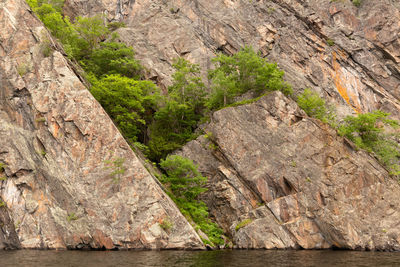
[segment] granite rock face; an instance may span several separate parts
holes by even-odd
[[[213,217],[229,234],[238,248],[294,248],[317,249],[327,248],[385,250],[400,250],[400,232],[398,228],[400,212],[400,186],[376,160],[365,152],[356,150],[350,142],[338,136],[334,130],[317,120],[308,117],[298,108],[297,104],[279,92],[273,92],[254,103],[233,108],[226,108],[213,114],[211,123],[205,128],[207,134],[187,144],[178,154],[191,158],[199,165],[201,172],[209,177],[209,189],[203,196]]]
[[[203,249],[203,244],[198,235],[144,167],[125,141],[105,112],[89,92],[75,73],[73,67],[64,57],[40,21],[34,16],[25,2],[21,0],[4,0],[0,4],[0,161],[5,167],[0,184],[0,196],[5,206],[0,209],[0,247],[42,248],[61,249],[69,248],[122,249]],[[166,219],[174,224],[172,229],[164,230],[161,225]],[[42,51],[51,46],[50,56]]]
[[[90,16],[101,13],[105,14],[109,21],[124,21],[128,27],[118,30],[122,40],[135,48],[138,57],[150,71],[148,77],[156,81],[164,88],[170,84],[173,71],[171,66],[173,59],[180,56],[200,65],[206,70],[211,67],[210,59],[218,52],[232,54],[245,45],[250,45],[261,51],[262,55],[275,62],[286,72],[286,78],[298,92],[308,87],[317,91],[327,99],[337,105],[339,115],[383,109],[392,113],[395,117],[400,118],[399,108],[400,90],[400,2],[391,0],[364,0],[360,7],[356,7],[348,0],[339,1],[321,0],[274,0],[266,1],[196,0],[192,1],[184,0],[117,0],[66,0],[65,12],[72,17],[79,15]]]

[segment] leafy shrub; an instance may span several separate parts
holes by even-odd
[[[28,64],[26,63],[22,63],[17,66],[17,71],[18,73],[21,77],[28,73],[30,70],[30,68]]]
[[[379,110],[371,113],[359,114],[355,117],[351,116],[347,116],[342,123],[339,128],[339,133],[353,141],[355,144],[364,149],[371,151],[373,146],[379,139],[384,131],[384,124],[393,127],[397,127],[399,122],[387,118],[389,114]]]
[[[46,36],[42,42],[41,42],[40,46],[40,50],[43,56],[45,57],[49,57],[51,55],[52,51],[52,47],[50,41]]]
[[[204,187],[207,181],[207,178],[202,176],[195,166],[191,160],[180,156],[174,155],[170,155],[165,160],[161,160],[160,165],[165,171],[168,174],[162,178],[163,183],[168,184],[169,188],[176,198],[183,198],[189,201],[195,200],[197,196],[201,193],[207,191]]]
[[[173,100],[170,100],[166,102],[165,106],[159,109],[154,116],[154,121],[150,128],[150,139],[149,146],[151,158],[157,161],[164,157],[171,152],[180,147],[187,142],[195,138],[194,131],[201,116],[195,114],[195,112],[193,108],[187,105],[179,103]]]
[[[339,128],[339,134],[348,138],[356,144],[357,146],[370,152],[375,152],[379,160],[389,168],[393,174],[400,174],[400,167],[398,163],[400,155],[400,147],[399,145],[390,134],[385,134],[385,126],[392,128],[397,128],[399,124],[396,120],[388,119],[389,114],[379,110],[369,113],[359,114],[355,117],[351,116],[347,116]]]
[[[181,211],[189,221],[193,221],[209,238],[214,244],[222,244],[223,240],[220,236],[224,233],[219,227],[208,218],[208,214],[207,207],[204,202],[198,200],[199,194],[206,191],[205,185],[207,181],[207,178],[202,176],[191,160],[177,155],[169,156],[160,162],[160,166],[166,173],[161,180],[170,190],[169,194]]]
[[[93,50],[99,48],[100,42],[104,40],[108,37],[110,33],[108,29],[105,25],[102,17],[98,15],[93,17],[77,17],[74,24],[74,28],[80,38],[83,39],[86,44],[87,54],[90,54]]]
[[[322,121],[331,125],[332,126],[336,126],[336,115],[333,107],[328,107],[323,99],[315,92],[307,88],[304,92],[297,97],[297,102],[300,108],[301,108],[306,112],[308,116],[316,118]]]
[[[126,26],[124,22],[112,22],[107,24],[107,28],[111,31],[114,31],[118,29],[118,28],[122,28]]]

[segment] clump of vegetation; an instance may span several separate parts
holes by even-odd
[[[334,127],[336,126],[336,113],[333,106],[327,106],[326,102],[315,92],[307,88],[304,92],[297,97],[297,102],[300,108],[301,108],[306,112],[308,116],[316,118],[324,122],[329,124]]]
[[[344,121],[340,126],[338,130],[339,134],[346,137],[355,143],[358,147],[375,153],[380,161],[384,164],[396,175],[400,174],[400,167],[399,163],[400,151],[400,147],[393,134],[387,133],[389,131],[385,131],[385,128],[397,128],[400,124],[396,121],[388,118],[389,114],[379,110],[370,113],[360,114],[356,116],[347,116]]]
[[[0,200],[0,208],[4,208],[3,207],[5,208],[6,207],[6,203],[1,199]]]
[[[253,220],[251,219],[246,219],[240,222],[236,225],[235,230],[237,231],[242,228],[250,224]]]
[[[335,45],[335,41],[331,39],[327,39],[326,42],[329,46],[334,46]]]
[[[44,40],[43,40],[40,46],[40,50],[42,54],[44,57],[48,57],[50,56],[52,52],[52,48],[51,45],[50,40],[46,39]]]
[[[212,82],[212,92],[206,105],[212,110],[215,110],[233,103],[236,97],[249,91],[258,96],[268,91],[274,91],[279,90],[288,95],[292,94],[292,89],[290,85],[286,83],[283,79],[284,72],[279,69],[276,64],[270,63],[260,56],[250,47],[245,47],[233,56],[228,56],[220,53],[213,61],[217,67],[209,72],[209,77]]]
[[[218,226],[209,219],[208,212],[206,204],[198,199],[199,194],[206,191],[205,185],[207,181],[207,178],[202,176],[193,162],[189,159],[176,155],[172,155],[161,161],[160,166],[166,173],[161,180],[170,190],[169,194],[185,217],[190,221],[194,222],[209,238],[215,245],[223,244],[223,240],[220,236],[224,233]]]
[[[160,105],[161,107],[154,115],[154,121],[150,128],[150,136],[149,147],[151,159],[158,161],[174,150],[180,147],[187,142],[197,137],[194,133],[198,123],[202,119],[205,106],[205,94],[206,88],[200,77],[200,70],[198,65],[192,64],[181,58],[175,61],[173,67],[177,70],[173,75],[173,84],[168,88],[169,96],[165,97]]]
[[[156,108],[157,103],[158,91],[157,87],[151,81],[138,81],[130,78],[115,74],[107,75],[99,79],[92,78],[92,87],[90,90],[93,95],[100,103],[117,125],[127,140],[133,143],[137,141],[138,137],[142,136],[141,140],[143,140],[146,133],[146,125],[150,123],[152,118],[152,114]]]
[[[124,22],[110,22],[112,23],[108,23],[107,27],[110,31],[114,31],[120,28],[122,28],[126,26]]]
[[[4,166],[5,168],[5,164],[1,162],[0,163],[0,173],[3,173],[5,171]],[[8,179],[7,178],[6,176],[0,176],[0,181],[4,181]]]
[[[357,7],[359,7],[361,5],[362,1],[363,0],[352,0],[352,3]]]
[[[22,63],[17,66],[17,71],[18,73],[21,77],[28,73],[30,70],[29,65],[26,63]]]
[[[159,224],[162,229],[167,232],[171,232],[170,231],[173,227],[173,222],[169,219],[165,219]]]
[[[46,121],[45,117],[38,117],[38,119],[37,117],[35,121],[38,123],[42,122],[46,122]]]
[[[78,220],[78,218],[76,214],[72,212],[73,213],[68,214],[67,219],[68,222],[75,221],[73,220]]]
[[[119,183],[121,176],[126,172],[126,168],[124,166],[125,159],[124,158],[116,157],[115,159],[109,160],[104,161],[105,165],[104,169],[111,169],[112,171],[110,174],[114,183]]]
[[[400,153],[400,146],[397,140],[397,134],[393,133],[393,129],[399,127],[399,122],[388,118],[389,114],[378,110],[370,113],[359,114],[356,116],[348,116],[338,125],[336,121],[336,114],[333,107],[328,107],[323,99],[316,93],[306,88],[303,93],[298,96],[297,103],[309,116],[317,118],[333,127],[337,129],[339,134],[348,138],[359,148],[375,153],[381,163],[391,170],[391,174],[400,175],[400,167],[399,163]]]

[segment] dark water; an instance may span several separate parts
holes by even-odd
[[[226,251],[199,251],[195,252],[185,251],[137,251],[115,252],[92,252],[70,251],[38,251],[27,250],[23,251],[4,251],[0,252],[0,267],[17,266],[21,267],[30,266],[38,266],[42,267],[51,266],[72,266],[99,267],[108,266],[112,267],[139,266],[166,266],[170,267],[175,266],[235,266],[239,267],[256,266],[361,266],[369,267],[376,266],[400,266],[400,253],[374,252],[323,251],[246,251],[242,250]]]

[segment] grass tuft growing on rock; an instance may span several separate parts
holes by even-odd
[[[242,228],[250,224],[253,220],[251,219],[246,219],[240,222],[236,225],[235,230],[237,231]]]
[[[169,219],[167,218],[165,219],[159,224],[162,229],[167,232],[170,232],[174,225],[172,221]]]

